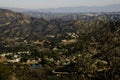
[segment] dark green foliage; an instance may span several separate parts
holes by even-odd
[[[7,80],[10,75],[11,75],[13,71],[12,66],[10,63],[9,66],[6,64],[0,64],[0,79],[3,80]]]

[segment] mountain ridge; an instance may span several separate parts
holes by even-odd
[[[0,7],[4,9],[8,9],[18,12],[26,12],[31,11],[40,12],[44,12],[49,13],[47,12],[58,13],[74,13],[87,12],[119,12],[120,10],[120,4],[109,4],[111,5],[99,6],[86,6],[72,7],[64,7],[54,8],[40,9],[31,9],[17,8],[4,7]]]

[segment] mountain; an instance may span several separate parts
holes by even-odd
[[[0,9],[0,56],[1,54],[0,61],[0,80],[56,80],[110,80],[119,80],[120,78],[120,63],[119,65],[120,59],[120,16],[119,12],[103,13],[86,13],[80,16],[77,16],[76,13],[71,15],[69,14],[60,18],[57,18],[49,20],[41,18],[33,17],[20,13],[5,9]]]
[[[120,4],[113,4],[113,5],[99,6],[90,6],[92,7],[87,6],[73,7],[69,7],[57,8],[49,9],[37,10],[35,11],[43,12],[47,12],[60,13],[74,13],[87,12],[113,12],[120,11]]]
[[[76,14],[69,15],[71,14],[66,14],[66,16],[63,16],[59,18],[55,17],[54,20],[52,17],[50,20],[41,18],[32,17],[25,14],[20,13],[5,9],[0,9],[0,44],[1,46],[6,45],[19,46],[27,44],[27,45],[31,45],[31,43],[36,43],[37,40],[37,43],[40,43],[40,41],[45,41],[43,40],[49,41],[51,40],[55,42],[60,43],[57,41],[61,41],[65,39],[72,39],[76,38],[77,35],[81,36],[81,34],[87,34],[102,26],[110,20],[111,21],[119,21],[120,19],[120,15],[115,13],[115,16],[114,13],[108,14],[101,14],[95,13],[79,15],[79,16]],[[48,17],[50,17],[49,15]],[[71,36],[72,35],[74,36]]]
[[[110,4],[112,5],[98,6],[87,6],[73,7],[66,7],[56,8],[42,9],[28,9],[16,8],[12,8],[6,7],[8,8],[3,7],[6,9],[10,9],[14,11],[21,12],[26,12],[30,11],[37,12],[44,12],[49,13],[47,12],[58,13],[75,13],[88,12],[116,12],[120,11],[120,4]]]
[[[31,41],[29,40],[33,40],[40,39],[38,40],[43,39],[44,39],[44,35],[43,37],[42,35],[46,34],[47,30],[46,30],[47,28],[46,27],[51,23],[49,23],[46,21],[45,20],[31,17],[30,16],[19,13],[14,12],[10,10],[0,9],[0,39],[3,40],[5,41],[3,42],[13,42],[17,41],[16,42],[20,40],[26,40],[24,39]]]
[[[74,22],[70,21],[65,21],[61,19],[55,19],[48,21],[41,18],[36,18],[20,13],[14,12],[10,10],[4,9],[0,9],[0,43],[3,47],[3,44],[9,45],[11,44],[15,46],[16,45],[22,44],[21,43],[21,41],[23,46],[25,44],[24,41],[30,42],[34,42],[38,40],[39,41],[48,40],[48,37],[53,37],[59,34],[62,35],[60,34],[65,34],[67,32],[71,32],[75,31],[76,28],[73,26]]]

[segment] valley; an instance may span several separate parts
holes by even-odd
[[[33,12],[15,12],[10,10],[4,9],[0,9],[0,79],[3,80],[12,80],[13,76],[16,80],[47,80],[45,79],[52,80],[119,80],[120,78],[120,72],[119,74],[120,67],[120,63],[119,65],[120,59],[120,13],[118,12],[105,12],[97,13],[99,12],[93,13],[57,13],[51,14],[47,13]]]

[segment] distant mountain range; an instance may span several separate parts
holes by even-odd
[[[74,13],[87,12],[119,12],[120,10],[120,4],[110,4],[112,5],[100,6],[87,6],[73,7],[69,7],[55,8],[41,9],[29,9],[15,8],[10,8],[6,7],[8,8],[3,7],[6,9],[10,9],[17,12],[26,12],[30,11],[31,13],[31,11],[38,12],[44,12],[48,13],[46,12],[59,13]]]

